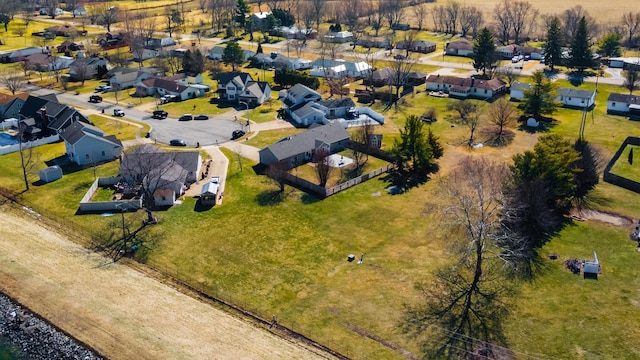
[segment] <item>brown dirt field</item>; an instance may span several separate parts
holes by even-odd
[[[7,206],[0,206],[0,290],[76,338],[110,359],[312,359],[330,358],[325,354],[320,355],[205,303],[201,302],[124,265],[117,264],[72,242],[65,237],[42,226],[41,220],[24,216],[14,211],[8,211]]]

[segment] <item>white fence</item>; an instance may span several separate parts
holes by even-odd
[[[95,180],[80,202],[80,212],[103,212],[112,211],[116,212],[125,210],[128,211],[134,211],[142,208],[142,199],[122,200],[111,201],[91,202],[90,200],[100,186],[109,186],[113,185],[119,181],[120,177],[109,177],[107,178],[99,178]]]
[[[22,146],[25,149],[35,147],[46,144],[53,143],[59,141],[59,135],[55,134],[48,137],[43,138],[36,140],[23,143]],[[16,152],[20,150],[20,144],[14,144],[16,145],[11,145],[0,147],[0,155]]]

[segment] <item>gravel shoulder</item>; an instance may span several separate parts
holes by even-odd
[[[182,293],[126,266],[111,263],[100,255],[89,251],[41,225],[37,217],[24,217],[0,205],[0,290],[109,359],[312,359],[328,358],[325,354],[318,354]]]

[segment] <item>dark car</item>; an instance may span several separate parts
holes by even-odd
[[[406,56],[399,54],[398,54],[394,56],[394,59],[401,60],[407,59],[406,58]]]
[[[89,102],[96,103],[102,102],[103,98],[101,96],[97,95],[91,95],[89,99]]]
[[[182,121],[188,121],[193,120],[193,116],[190,114],[185,114],[183,115],[177,120]]]
[[[208,120],[209,118],[209,116],[204,114],[201,114],[196,116],[195,115],[194,120]]]
[[[153,113],[152,117],[156,119],[162,119],[167,118],[168,114],[166,111],[162,110],[154,110]]]
[[[234,140],[240,138],[246,134],[245,131],[241,130],[235,130],[232,132],[232,136],[231,139]]]
[[[170,145],[173,146],[187,146],[186,142],[184,140],[180,139],[174,139],[170,140]]]

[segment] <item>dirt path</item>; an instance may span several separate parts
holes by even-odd
[[[6,205],[0,207],[0,289],[4,292],[110,359],[305,359],[324,358],[308,350],[177,291],[126,266],[111,264],[104,258],[85,249],[41,225],[39,220],[21,216],[13,211],[7,211]]]

